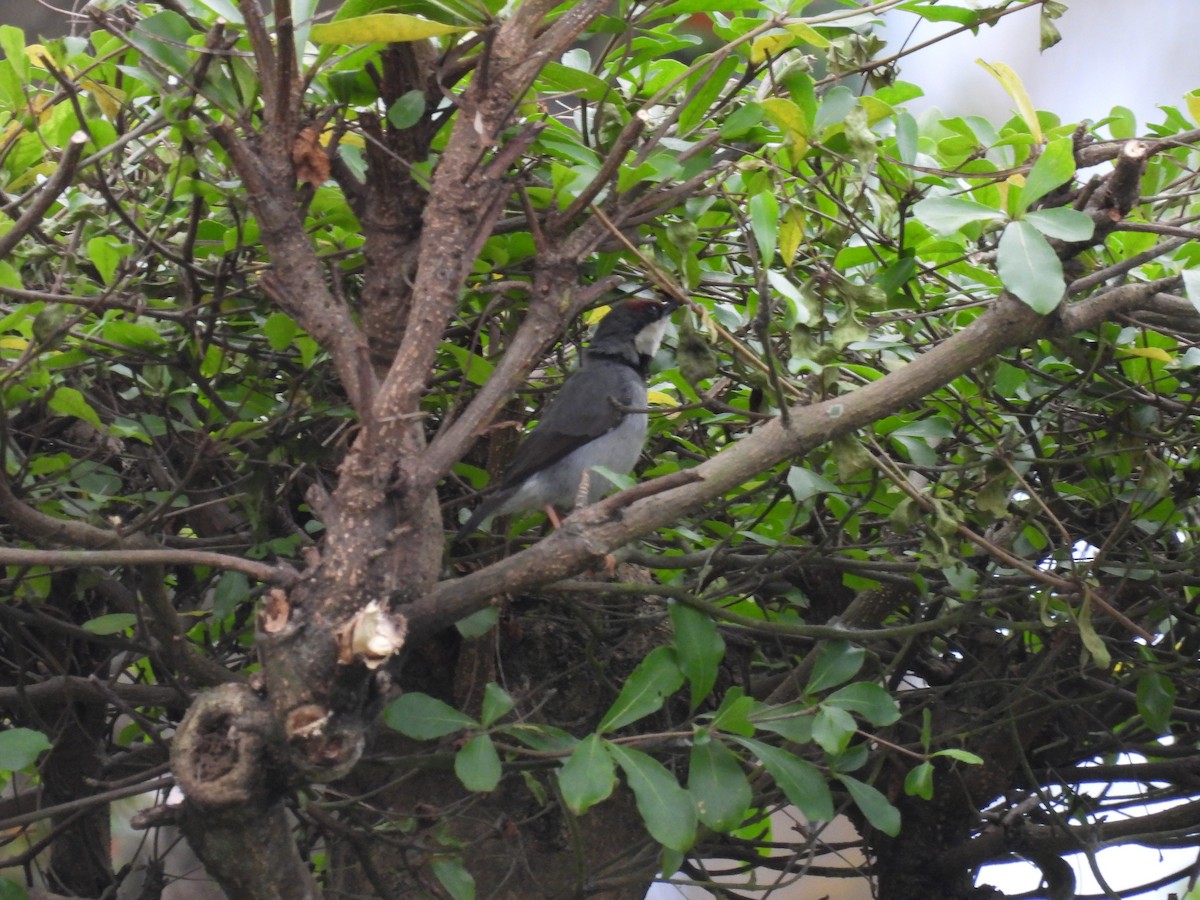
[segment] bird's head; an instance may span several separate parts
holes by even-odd
[[[601,353],[618,352],[632,344],[640,360],[647,362],[657,351],[668,325],[670,313],[679,306],[678,301],[672,300],[663,301],[641,298],[628,300],[614,306],[600,322],[590,343],[590,350]]]

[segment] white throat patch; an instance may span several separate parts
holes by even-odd
[[[658,349],[665,334],[666,329],[669,324],[669,317],[664,315],[661,319],[646,326],[636,336],[634,342],[639,354],[646,357],[653,357]]]

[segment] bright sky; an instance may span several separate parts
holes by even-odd
[[[1019,74],[1036,107],[1057,112],[1064,121],[1105,118],[1113,105],[1127,106],[1136,112],[1139,123],[1158,120],[1157,104],[1182,106],[1182,95],[1200,87],[1200,70],[1195,65],[1195,45],[1200,24],[1200,7],[1192,0],[1065,0],[1068,10],[1056,23],[1064,40],[1044,53],[1039,53],[1039,21],[1037,7],[1007,16],[998,25],[959,35],[901,62],[901,77],[923,87],[927,97],[908,105],[914,111],[934,105],[949,114],[981,114],[993,118],[1007,118],[1013,105],[994,78],[974,62],[978,58],[1006,63]],[[946,23],[928,23],[904,12],[888,15],[888,52],[921,43],[949,29]],[[955,0],[954,6],[989,6],[987,0]],[[918,27],[906,41],[914,22]]]

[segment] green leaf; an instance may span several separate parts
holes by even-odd
[[[103,636],[121,633],[137,624],[137,616],[131,613],[110,613],[85,621],[81,626],[90,633]]]
[[[389,109],[387,114],[389,122],[397,129],[403,130],[419,122],[425,113],[426,101],[425,92],[415,89],[406,93],[396,100]]]
[[[734,737],[736,741],[755,755],[787,798],[809,821],[828,821],[834,817],[834,809],[831,792],[819,770],[810,763],[788,752],[753,739]]]
[[[481,386],[487,382],[493,374],[494,366],[483,357],[467,348],[455,345],[443,345],[453,357],[468,381]]]
[[[838,487],[822,476],[802,466],[794,466],[789,469],[787,477],[787,486],[797,501],[804,502],[819,494],[826,493],[834,493],[838,492]]]
[[[504,689],[494,682],[489,682],[485,687],[481,716],[482,723],[486,728],[511,711],[514,706],[514,702]]]
[[[926,761],[911,769],[906,775],[904,787],[907,795],[920,797],[926,800],[932,799],[934,791],[933,779],[934,775],[934,769],[931,762]]]
[[[660,709],[664,702],[664,698],[679,689],[685,677],[677,664],[674,651],[666,647],[658,647],[649,654],[630,675],[617,698],[596,729],[601,733],[615,730],[644,717]]]
[[[715,683],[719,665],[725,651],[725,644],[711,618],[705,614],[681,603],[671,602],[669,609],[674,635],[674,644],[678,666],[691,685],[691,704],[693,709],[710,694]]]
[[[421,41],[432,37],[467,31],[468,27],[441,23],[401,13],[386,13],[362,16],[313,26],[310,39],[316,44],[350,44],[355,45],[379,42],[388,43]]]
[[[773,191],[763,191],[751,197],[748,204],[752,232],[759,248],[761,263],[765,267],[772,263],[777,244],[780,210],[778,201]]]
[[[357,18],[380,11],[401,12],[445,23],[467,25],[481,25],[485,23],[487,10],[485,6],[472,0],[345,0],[334,15],[333,21]]]
[[[1005,287],[1033,310],[1041,314],[1048,314],[1058,307],[1065,293],[1065,283],[1061,262],[1046,240],[1034,226],[1024,221],[1014,221],[1007,225],[999,243],[997,261],[997,270]]]
[[[130,321],[121,317],[104,322],[103,335],[105,340],[127,347],[138,349],[154,349],[163,343],[162,335],[152,326],[140,321]]]
[[[28,894],[25,888],[12,880],[4,878],[0,878],[0,900],[28,900]]]
[[[474,878],[465,867],[461,859],[457,857],[434,857],[430,864],[430,868],[438,880],[454,900],[473,900],[476,896],[476,888]]]
[[[815,714],[811,707],[801,704],[791,704],[786,706],[770,708],[766,707],[757,710],[751,721],[758,728],[775,733],[795,743],[802,744],[812,741],[812,727]]]
[[[1049,142],[1032,167],[1021,193],[1020,210],[1022,212],[1051,191],[1069,181],[1075,172],[1075,163],[1073,151],[1073,138],[1064,137]]]
[[[21,29],[10,25],[0,25],[0,50],[8,61],[19,78],[24,80],[29,62],[25,52],[25,35]]]
[[[1004,213],[998,209],[969,199],[958,197],[930,197],[917,202],[912,209],[913,213],[918,220],[933,230],[942,234],[951,234],[972,223],[997,221],[1005,218]]]
[[[873,725],[884,726],[894,723],[900,718],[900,711],[894,698],[881,686],[868,682],[859,682],[843,687],[826,698],[821,704],[826,707],[836,707],[861,716]]]
[[[491,738],[485,734],[479,734],[470,739],[456,754],[454,764],[455,774],[469,791],[488,792],[494,790],[499,783],[502,773],[501,763]]]
[[[756,102],[748,102],[734,109],[722,124],[720,131],[721,137],[725,139],[735,139],[741,137],[762,121],[764,114],[764,109],[762,105]]]
[[[898,8],[913,13],[929,21],[951,21],[966,26],[972,26],[976,24],[980,17],[979,11],[960,7],[941,5],[934,5],[930,3],[907,3]]]
[[[581,815],[594,805],[608,798],[617,784],[613,760],[606,748],[606,743],[595,733],[581,740],[558,773],[558,780],[563,800],[574,815]]]
[[[696,91],[695,95],[680,113],[678,121],[678,132],[683,135],[711,117],[712,113],[710,107],[726,89],[728,81],[733,77],[740,63],[734,56],[728,56],[713,69],[709,67],[698,69],[687,81],[687,92]]]
[[[200,4],[222,18],[228,23],[239,25],[243,24],[244,20],[234,0],[197,0]]]
[[[9,263],[5,261],[0,261],[0,286],[20,289],[24,289],[24,283],[19,271]]]
[[[1111,663],[1111,655],[1104,640],[1096,630],[1093,620],[1093,604],[1085,600],[1075,618],[1075,623],[1078,627],[1080,640],[1086,652],[1100,668],[1107,669]],[[1087,655],[1082,655],[1085,660]]]
[[[466,729],[479,726],[476,721],[441,701],[422,693],[414,692],[405,694],[388,704],[383,713],[383,721],[391,728],[407,736],[420,740],[434,739]]]
[[[300,329],[294,319],[282,312],[275,312],[266,318],[262,326],[262,330],[272,350],[283,351],[290,347],[295,336],[300,333]]]
[[[499,620],[499,608],[494,606],[488,606],[456,622],[455,626],[462,637],[470,639],[478,638],[488,633],[496,624]]]
[[[721,742],[711,737],[703,741],[697,740],[691,748],[688,773],[688,789],[694,799],[700,821],[709,828],[721,832],[727,832],[739,826],[745,819],[753,799],[753,793],[737,756]]]
[[[828,753],[836,754],[844,750],[857,732],[857,726],[853,717],[843,709],[822,706],[813,719],[812,730],[812,739]]]
[[[663,846],[682,852],[688,850],[696,840],[697,814],[691,795],[679,785],[674,776],[654,758],[640,751],[610,743],[607,749],[624,773],[627,782],[635,797],[635,802],[650,835]]]
[[[103,430],[103,426],[97,413],[84,398],[81,392],[74,388],[60,386],[55,389],[48,402],[49,408],[59,414],[80,419],[88,423],[98,430]]]
[[[748,718],[758,704],[754,698],[745,696],[741,687],[733,687],[725,695],[712,721],[712,727],[726,733],[748,736],[753,735],[755,728]]]
[[[945,757],[954,759],[968,764],[979,765],[983,765],[983,759],[979,756],[966,750],[951,748],[938,751],[932,754],[933,757]]]
[[[231,615],[238,606],[249,598],[250,590],[249,580],[243,573],[234,571],[225,571],[219,579],[214,589],[213,600],[213,616],[218,620],[222,620]]]
[[[517,740],[534,750],[566,756],[578,746],[579,741],[567,732],[554,726],[525,723],[511,723],[501,727],[496,730]]]
[[[832,640],[822,643],[805,692],[810,695],[844,683],[856,675],[863,665],[866,655],[863,649],[844,640]]]
[[[20,771],[34,764],[41,753],[50,749],[52,745],[47,736],[38,731],[23,727],[14,727],[0,732],[0,771]]]
[[[1181,272],[1185,290],[1185,295],[1198,312],[1200,312],[1200,270],[1189,268],[1185,268]]]
[[[1148,727],[1156,734],[1165,735],[1170,733],[1170,720],[1176,697],[1176,688],[1172,681],[1161,672],[1151,671],[1142,675],[1138,681],[1136,699],[1139,714]]]
[[[830,47],[830,41],[811,26],[801,21],[797,21],[785,26],[786,30],[804,43],[810,46],[822,49]]]
[[[1087,214],[1070,208],[1054,208],[1026,212],[1021,218],[1031,224],[1046,236],[1066,241],[1084,241],[1092,238],[1094,231],[1094,222]]]
[[[838,775],[839,779],[846,787],[855,803],[872,826],[883,833],[893,837],[899,833],[901,822],[900,812],[890,803],[882,793],[872,786],[846,775]]]
[[[143,19],[128,34],[129,41],[151,59],[177,75],[185,75],[191,66],[189,54],[184,48],[188,45],[188,39],[196,33],[183,16],[169,10],[154,14]]]
[[[556,62],[548,62],[539,76],[539,87],[548,91],[560,92],[596,102],[600,102],[613,95],[613,90],[606,82],[589,72]]]
[[[109,286],[113,283],[116,270],[122,257],[128,253],[129,249],[114,237],[102,236],[90,239],[87,244],[88,257],[99,273],[104,283]]]

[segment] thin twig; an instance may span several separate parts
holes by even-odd
[[[5,258],[28,232],[40,223],[45,213],[67,186],[71,183],[84,148],[90,137],[82,131],[77,131],[71,136],[57,168],[34,197],[25,211],[7,232],[0,237],[0,259]]]

